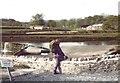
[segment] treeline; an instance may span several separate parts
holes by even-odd
[[[83,19],[82,18],[74,19],[66,20],[68,19],[54,20],[49,20],[45,21],[43,18],[43,15],[41,14],[36,14],[36,15],[32,17],[32,19],[29,23],[29,25],[34,25],[32,26],[39,25],[43,25],[49,27],[51,28],[49,29],[79,29],[82,27],[80,26],[86,25],[101,24],[103,24],[103,30],[117,30],[118,28],[118,16],[112,15],[104,16],[106,15],[97,15],[86,17]]]
[[[3,27],[4,26],[24,26],[28,28],[30,26],[45,26],[52,30],[53,29],[69,30],[73,29],[71,30],[77,29],[81,29],[81,26],[86,25],[101,24],[103,24],[103,30],[118,30],[118,20],[120,16],[110,15],[107,16],[103,15],[98,15],[90,16],[83,18],[79,18],[67,20],[68,19],[54,20],[44,20],[43,18],[43,14],[37,14],[31,17],[33,18],[29,21],[31,22],[26,23],[28,22],[25,23],[17,21],[13,19],[0,19],[2,22],[1,21]]]
[[[2,18],[4,19],[0,19],[0,20],[2,24],[2,26],[22,26],[22,23],[13,19],[8,19]]]

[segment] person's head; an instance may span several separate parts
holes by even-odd
[[[60,43],[60,39],[56,39],[54,40],[58,43]]]

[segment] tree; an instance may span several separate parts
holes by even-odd
[[[90,16],[88,18],[87,16],[84,20],[84,25],[91,25],[95,24],[95,20],[94,17]]]
[[[34,26],[38,25],[41,26],[45,25],[45,21],[43,19],[43,14],[37,14],[34,16],[32,16],[32,18],[30,22],[30,25]]]
[[[103,24],[103,29],[110,30],[117,30],[118,28],[118,16],[110,15],[111,16],[107,16],[106,19],[106,20]]]
[[[78,19],[77,20],[77,27],[79,28],[81,25],[85,25],[84,19],[80,18]]]
[[[118,15],[118,28],[119,26],[118,31],[120,31],[120,15]]]
[[[68,25],[67,26],[68,23],[66,19],[64,19],[60,20],[60,21],[62,25],[62,27],[67,27]]]
[[[48,20],[47,22],[47,26],[50,27],[56,27],[56,21],[52,20]]]
[[[74,28],[77,26],[77,20],[75,19],[70,19],[69,22],[69,27]]]
[[[2,26],[22,26],[22,23],[13,19],[1,19],[2,21]]]

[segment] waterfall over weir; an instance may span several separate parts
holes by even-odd
[[[4,54],[2,55],[7,55],[7,53],[11,53],[12,51],[11,52],[11,47],[10,43],[6,42],[5,41],[2,52]]]
[[[14,55],[14,53],[15,53],[21,49],[21,48],[25,46],[25,44],[16,43],[12,42],[5,42],[1,43],[1,55],[4,56],[10,55]]]

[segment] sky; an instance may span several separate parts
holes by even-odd
[[[82,18],[90,16],[105,14],[110,15],[118,15],[118,3],[120,0],[0,0],[0,18],[10,18],[14,19],[18,21],[25,22],[29,22],[33,15],[40,14],[42,13],[44,17],[42,18],[45,20],[56,20],[65,19],[78,18]]]

